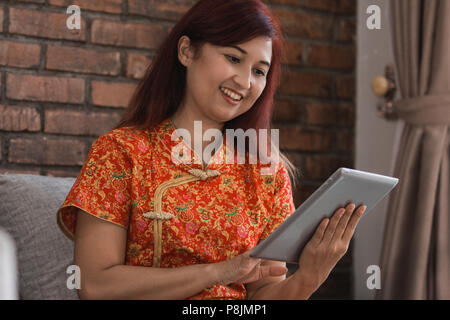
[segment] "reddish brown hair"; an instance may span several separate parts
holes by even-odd
[[[224,46],[235,45],[249,41],[256,37],[263,36],[271,38],[272,42],[272,55],[271,66],[268,72],[265,89],[255,103],[248,111],[224,124],[224,129],[257,129],[266,129],[270,133],[274,95],[280,83],[281,62],[284,58],[282,34],[278,22],[265,4],[258,0],[200,0],[189,10],[173,28],[162,44],[147,71],[138,84],[136,89],[122,118],[115,128],[131,126],[141,129],[154,127],[167,118],[172,116],[178,109],[184,96],[186,85],[186,68],[178,61],[178,41],[184,35],[188,36],[197,53],[203,44],[208,43],[218,46]],[[285,156],[281,154],[282,159],[295,183],[297,176],[296,169]]]

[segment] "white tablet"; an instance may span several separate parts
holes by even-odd
[[[340,168],[325,182],[284,221],[271,235],[258,245],[251,250],[250,256],[265,259],[283,261],[294,264],[298,264],[298,260],[303,249],[306,244],[311,238],[321,221],[325,218],[330,218],[338,208],[344,207],[351,202],[355,204],[355,211],[361,204],[367,207],[361,219],[369,213],[371,209],[391,191],[395,187],[398,182],[397,178],[351,169],[345,168]]]

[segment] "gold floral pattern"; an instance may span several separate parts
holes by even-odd
[[[172,268],[201,263],[216,263],[236,256],[255,247],[259,241],[266,238],[295,210],[289,177],[284,166],[280,161],[276,175],[261,175],[262,164],[225,164],[226,146],[222,146],[210,160],[207,169],[220,171],[220,175],[212,174],[202,180],[192,181],[166,189],[163,196],[162,211],[174,216],[162,222],[161,268]],[[76,226],[77,208],[99,218],[125,228],[128,232],[125,261],[126,265],[152,266],[155,240],[153,219],[147,213],[154,212],[154,195],[157,188],[166,181],[190,174],[191,169],[202,170],[202,165],[193,163],[188,166],[172,163],[170,151],[183,139],[172,141],[171,136],[175,128],[168,117],[153,130],[139,130],[134,127],[126,127],[113,130],[97,139],[93,144],[80,173],[57,214],[58,225],[66,235],[73,240]],[[246,289],[243,283],[234,283],[227,286],[215,285],[188,299],[245,299]],[[196,154],[186,145],[192,157]]]

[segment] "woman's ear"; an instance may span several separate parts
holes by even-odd
[[[193,51],[192,49],[190,39],[186,36],[184,35],[179,39],[178,44],[178,58],[181,64],[185,66],[186,67],[188,67],[192,61],[193,57]]]

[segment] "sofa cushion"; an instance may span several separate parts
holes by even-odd
[[[66,273],[67,267],[73,264],[73,242],[65,237],[57,225],[56,218],[56,213],[76,179],[23,174],[2,174],[0,178],[0,225],[12,236],[15,241],[18,259],[19,279],[19,293],[21,299],[78,299],[77,289],[67,289],[67,280],[70,275]]]

